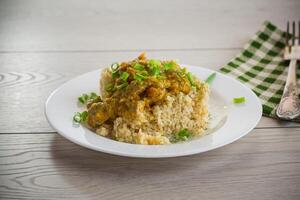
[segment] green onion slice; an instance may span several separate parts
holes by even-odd
[[[121,84],[116,86],[116,90],[117,88],[119,90],[124,88],[128,86],[128,84],[129,83],[125,82]]]
[[[85,122],[87,120],[88,112],[86,111],[82,111],[84,112],[79,113],[81,112],[76,112],[73,117],[73,121],[77,123]]]
[[[88,112],[87,111],[83,111],[81,114],[81,121],[85,122],[87,118],[88,114]]]
[[[89,99],[93,100],[97,98],[98,96],[95,92],[91,92],[89,98]]]
[[[159,67],[161,64],[162,63],[158,60],[151,59],[150,61],[149,59],[149,63],[150,67]]]
[[[246,101],[245,97],[236,97],[238,98],[233,98],[233,103],[237,104],[244,103]]]
[[[156,67],[152,67],[151,70],[151,75],[154,76],[158,76],[160,74],[160,70],[159,67],[155,66]]]
[[[144,75],[137,73],[138,74],[134,74],[133,78],[138,81],[143,81],[146,77]]]
[[[80,112],[76,112],[73,117],[73,121],[77,123],[80,123],[82,119],[81,114]]]
[[[136,64],[135,64],[133,68],[137,70],[141,71],[145,70],[144,66],[138,63]]]
[[[164,63],[163,66],[165,70],[169,70],[173,69],[174,65],[174,63],[172,62],[168,62],[170,63]]]
[[[188,80],[189,80],[191,85],[194,86],[195,84],[195,82],[193,76],[191,72],[188,72],[187,75]]]
[[[108,84],[104,87],[105,91],[110,92],[114,91],[114,89],[115,89],[113,84],[109,83],[111,84]]]
[[[79,98],[78,96],[78,101],[83,104],[84,104],[89,100],[89,96],[86,94],[82,94]]]
[[[113,72],[118,70],[119,68],[119,64],[118,63],[114,63],[111,65],[111,69]]]
[[[122,74],[121,72],[120,79],[125,82],[126,82],[129,76],[129,73],[125,72],[123,72]]]
[[[216,73],[215,72],[213,73],[207,77],[208,78],[204,81],[210,85],[212,83],[216,76]]]

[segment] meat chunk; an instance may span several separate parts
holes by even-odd
[[[110,112],[108,107],[105,103],[101,102],[96,103],[92,104],[88,110],[88,116],[87,121],[88,125],[92,127],[92,128],[96,128],[101,125],[111,117],[111,112]]]

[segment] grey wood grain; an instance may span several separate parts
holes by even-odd
[[[49,1],[41,0],[28,0],[24,3],[18,0],[0,0],[0,51],[53,51],[60,50],[64,51],[75,50],[109,50],[140,49],[169,49],[240,48],[253,35],[264,20],[270,20],[284,29],[287,20],[299,19],[300,0],[277,0],[271,1],[251,0],[229,0],[225,1],[209,0],[189,0],[185,1],[179,0],[142,0],[112,1],[108,0],[100,1],[71,0]]]
[[[51,92],[62,83],[80,74],[106,66],[113,62],[131,59],[137,56],[140,51],[134,52],[92,52],[55,53],[4,53],[0,54],[0,90],[2,95],[0,97],[0,133],[46,132],[53,131],[46,120],[44,113],[44,103]],[[160,58],[177,59],[181,62],[213,69],[217,69],[233,57],[239,50],[216,50],[194,51],[152,51],[148,52],[150,57]],[[283,122],[264,118],[257,127],[299,127],[300,124]]]
[[[85,149],[68,141],[56,134],[22,134],[0,135],[0,193],[1,199],[82,199],[196,199],[228,199],[233,200],[238,199],[291,200],[300,198],[300,128],[287,129],[256,129],[244,138],[225,147],[198,155],[178,158],[164,159],[136,159],[109,155]]]

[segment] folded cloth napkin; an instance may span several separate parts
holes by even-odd
[[[266,116],[276,118],[276,109],[280,101],[287,76],[289,61],[285,61],[283,58],[283,52],[285,45],[285,32],[282,31],[270,22],[266,21],[254,36],[245,46],[241,52],[226,65],[220,69],[221,72],[233,77],[245,84],[254,91],[261,101],[263,108],[263,115]],[[297,73],[298,83],[300,83],[300,71],[299,64]],[[293,121],[300,122],[299,118]]]

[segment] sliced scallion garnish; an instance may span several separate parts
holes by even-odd
[[[79,113],[81,112],[76,112],[73,117],[73,121],[77,123],[85,122],[87,120],[88,112],[86,111],[82,111],[84,112]]]
[[[83,104],[84,104],[89,100],[89,96],[86,94],[82,94],[79,98],[78,96],[78,101]]]
[[[191,72],[188,72],[187,75],[188,80],[189,80],[191,85],[194,86],[195,84],[195,82],[193,76]]]
[[[173,69],[174,63],[172,62],[168,62],[170,63],[164,63],[163,66],[165,70],[169,70]]]
[[[116,86],[116,90],[117,88],[119,90],[124,88],[128,86],[128,84],[129,83],[125,82],[121,84]]]
[[[192,136],[192,133],[186,129],[183,129],[181,130],[175,134],[172,140],[173,144],[174,143],[181,141],[185,141]]]
[[[98,96],[96,93],[92,92],[91,91],[90,95],[86,94],[85,93],[80,96],[79,98],[78,96],[78,101],[83,104],[86,104],[89,100],[93,100],[97,98]]]
[[[126,82],[129,76],[129,73],[126,72],[122,72],[120,76],[120,79],[125,82]]]
[[[150,61],[149,59],[149,63],[150,67],[159,67],[161,64],[162,63],[158,60],[151,59]]]
[[[120,75],[119,70],[119,64],[118,63],[114,63],[111,65],[112,77],[114,79],[116,78]]]
[[[138,81],[143,81],[146,77],[144,75],[137,73],[138,74],[134,74],[133,78]]]
[[[245,97],[236,97],[238,98],[233,98],[233,103],[237,104],[244,103],[246,101]]]
[[[119,64],[117,63],[113,63],[111,66],[111,70],[113,71],[117,71],[119,68]]]
[[[151,68],[151,72],[150,72],[152,76],[158,76],[160,74],[160,70],[158,66],[155,66]]]
[[[215,72],[213,73],[209,76],[208,75],[207,79],[204,81],[210,85],[212,83],[216,76],[216,73]]]
[[[80,112],[76,112],[73,117],[73,121],[77,123],[80,123],[82,119],[81,117],[81,113]]]
[[[106,90],[104,91],[111,92],[115,90],[113,89],[115,89],[113,84],[110,83],[106,85],[104,89]]]
[[[97,98],[98,96],[96,93],[92,92],[91,91],[89,98],[89,99],[93,99],[92,100]]]
[[[141,71],[145,70],[144,66],[138,63],[136,64],[135,64],[133,68],[137,70]]]
[[[81,121],[85,122],[87,118],[88,114],[88,112],[87,111],[83,111],[81,114]]]

